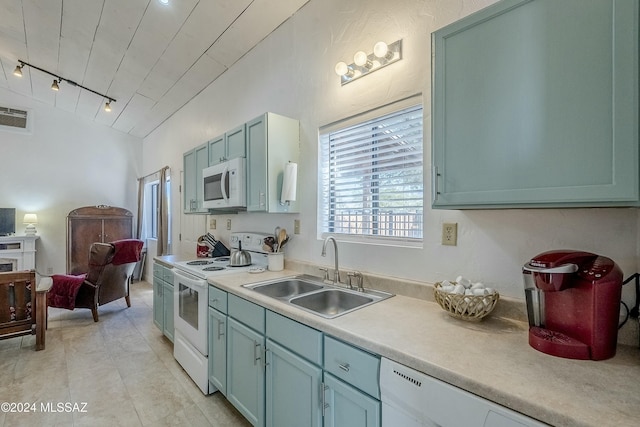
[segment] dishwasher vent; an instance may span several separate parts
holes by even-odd
[[[421,387],[422,383],[422,382],[408,375],[398,371],[399,370],[394,369],[393,372],[400,377],[418,387]]]

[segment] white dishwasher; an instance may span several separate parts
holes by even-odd
[[[547,425],[501,406],[393,361],[382,357],[380,369],[380,383],[382,410],[382,427],[542,427]]]

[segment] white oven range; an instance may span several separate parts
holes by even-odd
[[[264,233],[242,232],[234,232],[231,236],[231,249],[238,249],[238,243],[242,241],[242,249],[250,252],[252,264],[248,266],[238,267],[229,266],[229,257],[207,258],[201,258],[191,261],[176,262],[172,270],[174,277],[174,357],[205,395],[216,390],[209,390],[208,373],[208,324],[207,320],[208,306],[208,287],[207,278],[227,274],[250,271],[260,271],[267,268],[267,254],[262,248],[264,238],[270,235]]]

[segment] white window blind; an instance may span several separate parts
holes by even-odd
[[[320,159],[320,201],[319,224],[321,233],[375,237],[387,239],[421,240],[423,236],[423,110],[420,104],[340,129],[333,129],[320,135],[321,152]]]

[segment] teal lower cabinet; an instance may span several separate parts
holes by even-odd
[[[227,364],[226,357],[227,347],[226,343],[227,337],[227,316],[219,311],[209,307],[208,318],[208,347],[209,351],[208,360],[208,371],[210,387],[213,386],[214,391],[219,391],[226,396],[226,370]]]
[[[380,361],[379,356],[360,349],[329,336],[324,336],[324,417],[325,427],[379,427],[381,423],[381,409],[379,383]]]
[[[163,305],[163,318],[164,322],[163,331],[164,335],[172,342],[174,341],[174,297],[173,292],[174,288],[172,283],[165,282],[163,288],[163,294],[164,298]]]
[[[267,338],[266,394],[266,427],[297,427],[301,426],[316,427],[322,427],[322,413],[319,405],[320,399],[320,391],[322,379],[322,368],[311,363]]]
[[[324,427],[379,427],[381,424],[381,410],[380,401],[373,398],[353,387],[339,380],[328,373],[325,373],[324,380]]]
[[[173,310],[174,306],[173,283],[173,275],[170,269],[154,262],[153,269],[153,287],[154,291],[153,298],[153,322],[163,333],[167,338],[173,342],[174,338],[174,315]]]
[[[226,397],[253,426],[260,427],[264,426],[265,402],[265,364],[264,357],[265,349],[264,326],[264,308],[229,293],[228,299],[227,360]]]
[[[163,305],[164,297],[164,281],[154,276],[153,281],[153,322],[160,330],[164,330],[164,309]]]
[[[209,343],[209,383],[223,394],[254,427],[381,427],[381,410],[379,384],[380,360],[378,356],[326,335],[319,331],[212,286],[209,293],[208,331]]]

